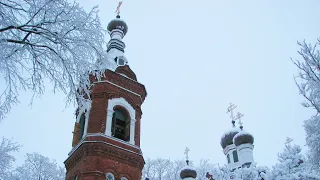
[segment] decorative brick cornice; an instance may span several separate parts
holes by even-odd
[[[72,156],[67,159],[64,163],[65,163],[65,168],[66,166],[67,171],[75,165],[83,156],[83,147],[79,147],[76,152],[73,153]]]
[[[142,154],[138,154],[133,152],[127,151],[119,147],[111,145],[106,143],[100,142],[85,142],[65,161],[65,165],[68,172],[79,160],[83,158],[86,159],[86,157],[93,156],[98,156],[101,158],[111,159],[120,163],[127,164],[134,167],[138,167],[141,171],[144,165],[144,160]]]

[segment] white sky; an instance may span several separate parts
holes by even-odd
[[[184,158],[183,152],[187,145],[190,149],[190,159],[197,163],[201,158],[210,159],[212,163],[225,164],[225,159],[219,142],[222,133],[231,127],[230,119],[226,111],[230,101],[238,106],[237,110],[244,114],[244,128],[255,136],[254,159],[261,165],[271,166],[277,161],[276,154],[280,151],[287,136],[293,138],[296,144],[305,146],[305,135],[302,123],[312,115],[313,111],[304,108],[299,104],[303,100],[294,84],[293,75],[297,72],[289,57],[299,58],[296,52],[299,48],[295,42],[305,39],[313,44],[319,36],[319,11],[320,1],[314,0],[301,1],[297,0],[260,0],[227,1],[205,0],[201,1],[181,0],[163,0],[159,1],[141,0],[125,0],[121,9],[121,17],[127,22],[129,29],[124,41],[126,45],[126,56],[139,81],[146,86],[148,95],[142,109],[141,147],[145,158],[160,158],[180,159]],[[64,95],[60,93],[53,95],[52,87],[48,86],[47,91],[42,97],[36,98],[32,107],[28,106],[32,93],[23,91],[20,97],[21,104],[13,107],[11,113],[0,123],[0,136],[12,138],[23,146],[17,156],[19,165],[24,159],[24,154],[28,152],[37,152],[54,159],[61,165],[71,149],[72,135],[75,120],[73,107],[65,107]],[[101,23],[106,27],[109,21],[115,17],[116,0],[81,0],[80,4],[88,9],[99,4]]]

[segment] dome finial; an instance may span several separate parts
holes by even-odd
[[[241,119],[244,115],[242,113],[238,112],[236,116],[236,119],[234,120],[239,120],[238,124],[240,125],[240,129],[243,130],[243,121],[242,123]]]
[[[227,107],[227,112],[225,113],[229,113],[230,111],[230,117],[232,121],[230,122],[232,122],[232,126],[235,127],[235,118],[233,114],[233,111],[237,106],[231,103],[230,104],[228,108]]]
[[[186,156],[185,155],[186,158],[186,162],[188,166],[189,164],[189,158],[188,153],[190,150],[187,146],[184,153]]]

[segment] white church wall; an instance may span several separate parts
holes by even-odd
[[[238,154],[241,165],[242,164],[249,162],[254,162],[253,155],[253,145],[252,145],[248,143],[246,144],[242,144],[238,146],[237,147]]]

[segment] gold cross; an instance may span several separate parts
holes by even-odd
[[[242,115],[239,111],[236,116],[236,119],[234,120],[239,120],[238,124],[241,126],[244,124],[242,122],[241,119],[243,117],[243,113]]]
[[[232,121],[236,120],[235,119],[234,115],[233,114],[233,110],[238,106],[236,106],[233,104],[231,102],[228,108],[226,113],[229,113],[230,111],[230,116]]]
[[[121,14],[120,13],[120,8],[123,2],[121,1],[119,1],[116,11],[117,15]]]
[[[190,150],[187,146],[184,153],[186,155],[186,159],[188,162],[189,158],[188,153]]]

